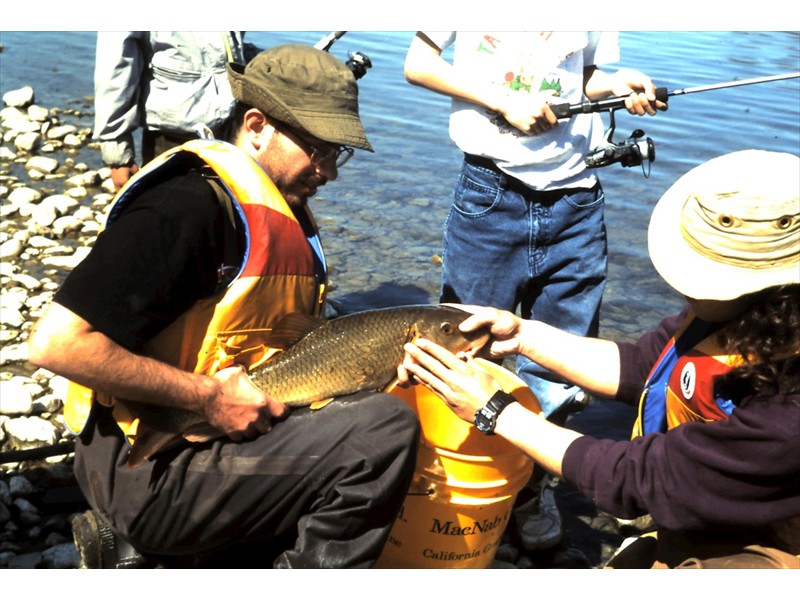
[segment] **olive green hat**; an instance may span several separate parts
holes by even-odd
[[[261,110],[267,115],[327,142],[373,151],[364,131],[358,112],[358,87],[354,76],[348,67],[330,53],[303,44],[287,44],[268,49],[255,56],[246,66],[236,63],[228,63],[228,75],[233,95],[238,101]]]

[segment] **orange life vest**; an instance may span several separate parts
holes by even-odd
[[[658,432],[663,432],[683,423],[699,421],[706,422],[728,418],[734,407],[732,399],[727,397],[719,385],[724,375],[743,362],[742,356],[724,354],[712,336],[708,336],[711,325],[690,315],[666,346],[648,376],[639,404],[639,414],[633,429],[632,437]]]
[[[144,190],[160,181],[168,170],[186,171],[191,168],[208,167],[231,199],[231,208],[245,240],[241,264],[236,266],[225,287],[212,296],[199,301],[145,345],[143,354],[184,370],[211,375],[224,368],[237,364],[250,368],[268,359],[277,351],[266,344],[267,335],[279,319],[293,311],[320,317],[323,313],[327,280],[327,272],[316,225],[308,209],[300,218],[307,220],[304,228],[281,194],[257,162],[243,151],[228,143],[216,140],[192,140],[157,157],[122,188],[109,214],[109,223],[119,217]],[[64,414],[67,427],[74,433],[80,433],[87,422],[93,399],[113,409],[116,420],[131,442],[134,438],[137,421],[130,404],[72,383],[65,402]]]

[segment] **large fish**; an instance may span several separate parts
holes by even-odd
[[[481,330],[464,334],[458,326],[470,314],[457,308],[446,306],[416,305],[364,311],[326,321],[299,314],[288,315],[272,330],[268,343],[270,347],[285,349],[251,372],[251,380],[271,398],[292,407],[300,407],[361,391],[381,389],[391,383],[404,356],[403,344],[419,337],[426,338],[455,352],[482,347],[489,339],[489,331]],[[140,420],[135,441],[128,456],[128,465],[135,466],[141,464],[158,452],[183,438],[193,442],[199,442],[221,437],[223,433],[213,428],[197,413],[138,403],[136,410]]]

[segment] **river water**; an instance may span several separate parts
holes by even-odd
[[[340,173],[339,180],[322,189],[311,205],[321,227],[334,285],[331,297],[347,311],[409,303],[434,302],[438,295],[441,232],[461,158],[447,134],[449,99],[406,83],[401,68],[413,32],[348,32],[331,50],[344,61],[350,52],[359,51],[370,57],[373,67],[360,82],[361,116],[376,153],[360,152]],[[800,78],[671,97],[669,111],[644,119],[618,111],[615,142],[628,137],[634,128],[642,128],[655,143],[656,157],[648,179],[640,169],[612,165],[599,171],[606,193],[610,261],[608,285],[601,318],[601,334],[628,340],[680,306],[680,299],[660,280],[647,257],[646,228],[653,205],[672,182],[689,169],[717,155],[751,147],[800,153]],[[621,33],[621,63],[607,68],[626,66],[646,72],[659,86],[674,90],[800,71],[800,35],[796,32],[654,32],[626,31]],[[85,110],[85,127],[90,125],[95,32],[0,32],[0,93],[31,84],[38,104],[49,107],[71,107]],[[246,39],[262,48],[288,42],[313,44],[328,32],[249,32]],[[98,153],[84,152],[84,161],[99,168]]]

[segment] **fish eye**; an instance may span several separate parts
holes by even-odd
[[[444,334],[448,335],[451,335],[454,331],[454,325],[450,322],[444,322],[440,325],[440,329]]]

